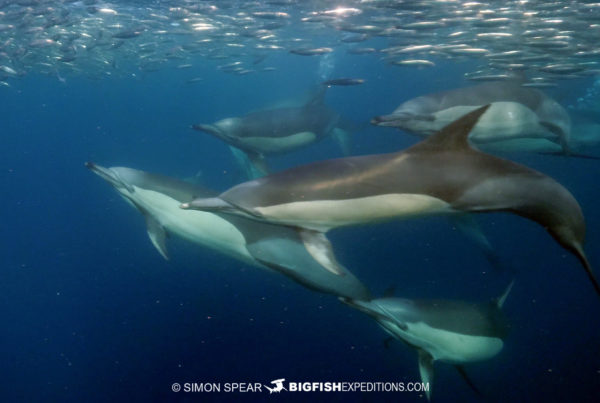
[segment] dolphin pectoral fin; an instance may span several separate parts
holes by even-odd
[[[323,268],[332,273],[338,275],[345,275],[344,268],[337,262],[330,242],[326,237],[324,233],[306,229],[300,229],[299,231],[300,237],[307,251]]]
[[[391,344],[395,339],[391,336],[390,336],[383,340],[383,342],[384,348],[389,349],[391,345]]]
[[[496,300],[496,304],[498,308],[502,308],[502,307],[513,287],[515,280],[513,279],[509,284],[505,290],[502,295],[499,296]]]
[[[549,122],[539,121],[540,125],[544,127],[557,136],[559,143],[563,149],[563,153],[568,156],[572,154],[568,144],[568,139],[566,134],[563,129],[555,124]]]
[[[483,395],[480,391],[475,385],[470,378],[466,372],[463,366],[459,365],[455,365],[455,367],[459,373],[471,389],[479,396],[483,396]]]
[[[161,255],[167,260],[169,260],[169,258],[165,242],[166,238],[166,232],[161,224],[155,219],[149,215],[145,215],[148,235],[152,243]]]
[[[431,389],[433,382],[434,377],[433,358],[429,353],[422,349],[418,349],[418,357],[419,369],[422,382],[428,384],[428,388],[426,390],[426,395],[429,402],[431,399]]]
[[[344,156],[347,156],[351,155],[351,137],[349,132],[337,127],[332,130],[332,135],[340,147]]]
[[[261,177],[269,174],[269,170],[267,162],[263,154],[255,153],[247,153],[252,169],[253,174],[255,178]]]
[[[500,258],[490,243],[487,237],[472,214],[468,214],[456,214],[449,216],[449,219],[455,228],[459,231],[470,241],[479,248],[493,268],[503,272],[503,268],[500,263]]]
[[[249,179],[255,179],[264,176],[268,173],[268,168],[263,156],[256,154],[248,153],[238,148],[233,146],[229,146],[229,148],[236,161],[241,168]]]

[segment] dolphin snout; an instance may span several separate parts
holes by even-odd
[[[214,135],[218,135],[221,133],[220,132],[217,128],[212,125],[206,124],[194,124],[190,127],[196,131],[200,131],[208,133]]]
[[[430,122],[435,120],[434,116],[425,114],[421,115],[410,113],[398,113],[394,114],[377,116],[371,119],[371,124],[380,126],[391,127],[401,127],[407,122],[413,120],[426,121]]]

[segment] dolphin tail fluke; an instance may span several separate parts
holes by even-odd
[[[255,179],[267,175],[269,171],[265,158],[261,155],[256,153],[248,153],[234,146],[229,146],[230,150],[236,161],[241,168],[249,179]]]
[[[483,395],[479,389],[477,388],[468,375],[465,370],[463,366],[459,365],[455,365],[455,367],[461,376],[465,381],[468,385],[478,396],[483,397]]]
[[[431,399],[431,389],[433,382],[434,378],[433,357],[427,352],[421,349],[418,349],[418,358],[419,368],[421,379],[423,383],[427,384],[426,395],[429,402]]]
[[[155,219],[149,215],[144,216],[146,219],[147,231],[150,239],[152,243],[161,255],[167,260],[169,260],[169,258],[166,246],[166,232],[161,224]]]
[[[351,155],[352,139],[350,133],[343,129],[338,127],[334,128],[332,133],[333,137],[338,144],[344,156],[348,156]]]
[[[330,242],[326,237],[324,233],[312,230],[302,229],[299,232],[301,239],[308,253],[325,269],[336,275],[345,275],[345,269],[337,261]]]

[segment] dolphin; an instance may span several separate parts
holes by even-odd
[[[462,367],[465,363],[482,361],[492,358],[501,351],[509,329],[508,323],[501,309],[513,285],[512,281],[500,297],[488,303],[474,303],[452,300],[414,300],[399,298],[381,298],[368,301],[356,301],[340,298],[341,301],[369,315],[376,320],[381,327],[393,337],[404,342],[418,351],[419,368],[422,382],[430,384],[426,394],[429,401],[431,397],[431,388],[434,376],[433,361],[438,360],[454,364],[466,381],[478,392],[468,378]]]
[[[365,299],[371,297],[368,289],[349,271],[338,263],[333,255],[327,255],[328,265],[334,265],[343,275],[339,276],[328,271],[310,254],[315,252],[307,248],[299,231],[293,228],[268,224],[235,216],[195,211],[186,211],[179,208],[180,203],[196,198],[210,196],[216,193],[197,185],[164,176],[124,167],[107,168],[88,162],[86,166],[112,185],[123,198],[137,209],[145,218],[148,234],[154,246],[164,258],[168,259],[166,244],[167,233],[174,234],[194,243],[208,247],[252,265],[280,272],[312,290],[350,298]]]
[[[182,204],[181,208],[225,212],[271,222],[299,227],[303,229],[305,239],[323,250],[326,246],[324,233],[333,228],[349,225],[416,216],[442,214],[496,212],[509,212],[531,219],[545,228],[559,244],[577,256],[584,267],[596,291],[600,296],[600,288],[584,252],[585,222],[580,206],[568,190],[548,176],[519,164],[475,150],[469,144],[468,135],[490,106],[486,105],[468,113],[430,137],[403,151],[392,153],[350,157],[317,162],[297,167],[238,185],[221,194],[218,198],[200,199]]]
[[[267,173],[268,169],[265,156],[286,153],[303,147],[318,141],[329,135],[334,136],[341,146],[345,154],[349,154],[348,133],[340,127],[341,121],[340,116],[325,105],[323,100],[326,89],[321,89],[302,105],[287,104],[263,110],[255,111],[239,117],[229,117],[210,124],[195,124],[191,127],[196,130],[208,133],[228,143],[234,156],[251,178],[261,176]]]
[[[481,118],[470,134],[470,140],[480,149],[488,151],[522,150],[527,152],[538,148],[542,151],[548,149],[553,144],[558,145],[563,152],[568,155],[571,132],[571,121],[568,113],[562,106],[539,90],[521,86],[518,81],[488,82],[473,86],[420,96],[404,102],[390,114],[373,118],[372,123],[379,126],[396,127],[421,136],[431,135],[466,113],[489,103],[491,108]]]

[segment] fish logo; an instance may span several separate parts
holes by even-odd
[[[269,390],[269,394],[282,392],[280,391],[284,390],[287,391],[287,389],[283,386],[283,382],[286,380],[284,378],[271,381],[271,385],[272,384],[276,385],[272,388],[265,385],[264,385],[267,390]]]

